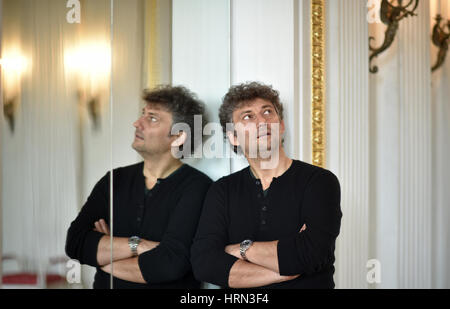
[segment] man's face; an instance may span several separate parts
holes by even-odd
[[[156,103],[147,103],[145,107],[143,108],[141,117],[133,124],[136,129],[135,132],[135,137],[132,146],[136,151],[142,155],[149,155],[162,154],[171,150],[171,143],[174,141],[175,137],[170,135],[172,123],[173,121],[171,113]]]
[[[278,150],[285,129],[284,125],[284,121],[281,121],[272,103],[269,101],[259,98],[246,102],[240,107],[233,112],[233,121],[237,135],[237,137],[234,142],[230,140],[232,144],[241,146],[247,156],[254,154],[260,155],[263,150],[271,151],[275,146]]]

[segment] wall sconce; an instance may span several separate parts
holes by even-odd
[[[432,72],[436,71],[440,67],[444,64],[448,48],[450,37],[450,20],[447,20],[447,24],[448,32],[445,32],[445,26],[443,27],[441,26],[442,16],[438,13],[435,19],[436,23],[433,28],[432,39],[433,44],[439,48],[438,55],[436,63],[432,68]]]
[[[111,68],[111,50],[108,43],[86,43],[77,48],[68,51],[65,55],[65,66],[67,73],[74,74],[77,79],[77,93],[80,106],[86,108],[93,124],[94,130],[98,130],[100,126],[101,106],[101,98],[108,88]]]
[[[0,61],[2,76],[3,107],[4,115],[8,122],[11,132],[14,132],[15,126],[15,117],[16,111],[20,102],[20,93],[22,77],[27,71],[29,66],[29,62],[18,49],[14,49],[3,52],[3,57]]]
[[[373,48],[370,43],[375,37],[369,37],[369,47],[371,52],[372,52],[369,58],[369,71],[372,73],[378,73],[378,66],[371,66],[372,60],[390,47],[394,40],[399,26],[399,22],[404,18],[409,16],[413,16],[418,15],[413,12],[417,9],[420,0],[410,0],[407,5],[402,6],[404,0],[392,0],[391,2],[388,0],[382,0],[380,11],[380,19],[387,27],[383,44],[378,48]],[[408,10],[409,7],[412,7],[412,10]],[[397,6],[393,5],[397,1]]]

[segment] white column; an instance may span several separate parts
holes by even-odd
[[[399,122],[400,137],[399,146],[400,152],[399,181],[400,179],[399,238],[400,249],[399,256],[399,288],[424,288],[431,287],[431,265],[432,183],[431,167],[432,153],[431,92],[430,94],[431,76],[430,50],[429,45],[430,36],[429,21],[429,3],[421,1],[416,18],[406,19],[400,30],[399,51],[402,56],[400,60],[400,82],[399,86],[400,98],[399,107],[401,112]]]
[[[336,174],[340,181],[341,187],[341,206],[343,214],[340,235],[337,240],[336,249],[335,278],[336,288],[367,288],[366,265],[368,259],[369,225],[369,149],[368,144],[369,132],[368,67],[368,27],[366,18],[367,10],[365,1],[341,0],[339,1],[327,1],[327,121],[327,156],[328,168]]]
[[[398,107],[399,97],[399,66],[398,35],[396,39],[388,50],[378,56],[373,62],[379,67],[379,73],[370,75],[370,146],[370,221],[370,249],[371,257],[379,260],[381,264],[381,283],[370,287],[397,288],[398,268],[398,222],[399,184],[397,174],[399,163],[398,147],[399,139],[398,121],[400,112]],[[383,43],[385,27],[380,24],[369,24],[369,35],[377,38],[372,44],[377,47]]]
[[[432,205],[432,128],[430,87],[431,83],[429,5],[428,1],[421,1],[417,10],[418,16],[402,20],[394,43],[390,49],[375,60],[380,69],[378,74],[370,77],[371,93],[371,121],[373,125],[371,152],[373,156],[371,175],[371,190],[374,190],[372,205],[376,229],[374,233],[375,247],[373,251],[381,263],[381,284],[376,287],[385,288],[424,288],[431,287],[431,256],[432,242],[431,233],[432,215],[431,211]],[[378,46],[384,36],[384,27],[373,27],[372,31],[376,33]]]
[[[448,158],[450,151],[450,106],[449,102],[450,92],[450,54],[447,53],[447,58],[443,66],[439,69],[432,73],[432,80],[433,150],[434,150],[432,162],[433,162],[433,198],[433,255],[432,267],[433,281],[433,288],[450,288],[450,267],[447,262],[450,260],[450,227],[448,223],[450,216],[450,210],[449,206],[450,196],[450,165],[448,162]],[[440,13],[435,5],[431,7],[431,16],[430,30],[434,26],[435,22],[434,18],[438,12],[445,18],[450,19],[450,0],[443,0]],[[436,61],[438,49],[432,44],[431,55],[431,61],[433,65]]]

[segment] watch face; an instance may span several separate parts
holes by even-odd
[[[247,261],[246,255],[245,254],[249,247],[252,245],[253,241],[251,240],[244,240],[240,245],[240,253],[243,259]]]
[[[243,246],[248,246],[252,244],[252,241],[250,240],[244,240],[242,243]]]

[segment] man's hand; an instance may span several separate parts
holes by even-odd
[[[304,232],[302,231],[306,230],[306,224],[304,224],[300,230],[299,233]]]
[[[239,259],[243,259],[240,253],[240,243],[236,244],[227,245],[225,248],[225,252],[233,256],[234,256]]]
[[[95,222],[94,225],[95,226],[94,231],[96,231],[102,233],[106,235],[110,235],[110,232],[109,227],[104,219],[100,219],[100,220]]]
[[[147,240],[142,238],[137,248],[137,254],[140,255],[145,252],[153,249],[157,247],[160,243],[161,242],[156,242]]]

